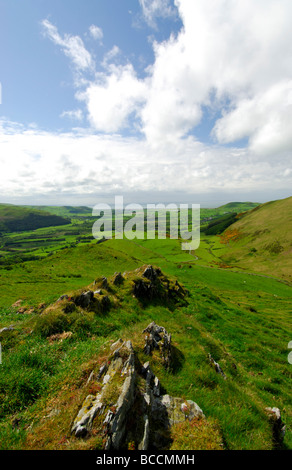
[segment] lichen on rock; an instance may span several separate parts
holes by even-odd
[[[163,363],[166,368],[170,368],[171,364],[171,335],[166,331],[164,327],[158,326],[155,322],[151,322],[142,332],[145,333],[145,342],[144,351],[146,355],[151,355],[152,351],[156,349],[160,350],[161,356]]]
[[[71,431],[77,438],[83,438],[89,433],[93,431],[98,422],[98,431],[104,435],[104,450],[110,450],[127,449],[129,444],[139,450],[160,449],[167,449],[171,444],[171,427],[186,420],[191,421],[195,418],[204,419],[203,411],[194,401],[176,397],[161,393],[160,379],[154,374],[149,361],[141,365],[131,341],[123,341],[121,338],[109,347],[109,357],[99,369],[98,373],[91,375],[91,382],[95,380],[100,385],[100,389],[96,395],[89,394],[85,399],[74,421]],[[164,344],[168,344],[167,351],[170,352],[171,337],[163,327],[151,322],[142,332],[152,336],[152,343],[147,342],[147,351],[155,347],[161,350],[161,360],[164,365],[168,365],[170,360],[165,354]]]

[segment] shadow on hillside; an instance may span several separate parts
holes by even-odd
[[[173,374],[177,374],[182,368],[184,364],[185,360],[185,356],[184,355],[177,347],[172,345],[171,348],[171,359],[172,357],[171,364],[171,371]]]

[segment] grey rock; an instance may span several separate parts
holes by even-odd
[[[187,419],[190,421],[196,417],[204,418],[203,410],[193,401],[161,394],[160,382],[153,372],[148,361],[138,370],[133,347],[131,341],[124,341],[120,339],[111,345],[111,351],[109,357],[100,368],[97,375],[92,372],[88,380],[99,382],[99,391],[97,395],[88,395],[84,401],[73,423],[71,430],[76,437],[83,438],[91,431],[94,424],[94,419],[98,415],[102,421],[104,434],[106,438],[105,450],[118,450],[124,448],[134,437],[138,450],[159,449],[163,450],[167,449],[171,442],[170,435],[171,428],[174,424],[183,422]],[[152,322],[144,331],[155,341],[161,351],[163,352],[162,343],[166,341],[170,344],[170,337],[164,327],[159,326]],[[162,354],[161,359],[165,361]],[[136,375],[140,376],[138,381]]]
[[[190,400],[185,401],[181,398],[173,397],[167,394],[159,397],[155,397],[152,403],[152,407],[153,419],[159,420],[164,419],[163,427],[167,428],[173,425],[178,423],[183,422],[187,419],[190,421],[195,418],[203,418],[205,417],[200,407],[194,402]]]
[[[209,354],[209,359],[210,363],[214,366],[216,372],[220,374],[225,380],[226,378],[226,376],[222,370],[219,364],[212,358],[211,354]]]
[[[148,450],[149,442],[150,427],[149,423],[149,419],[147,415],[144,415],[144,432],[142,440],[138,446],[138,450]]]
[[[89,384],[91,382],[95,379],[95,375],[94,371],[92,371],[89,376],[87,380],[86,384]]]
[[[164,327],[158,326],[155,322],[151,322],[143,331],[143,333],[146,333],[145,338],[145,343],[144,350],[145,354],[150,355],[154,349],[160,349],[164,365],[168,369],[171,365],[171,335],[166,331]]]
[[[133,371],[125,380],[121,395],[119,397],[117,404],[117,410],[110,424],[111,442],[111,447],[116,450],[119,449],[126,430],[126,422],[127,414],[131,407],[134,401],[135,389],[135,372]]]
[[[82,308],[88,308],[94,297],[94,292],[90,290],[88,291],[83,293],[76,297],[74,301],[76,305],[81,307]]]
[[[95,279],[93,283],[93,285],[97,285],[97,284],[102,288],[107,289],[108,285],[108,281],[106,277],[102,277],[102,278]]]
[[[121,346],[124,342],[120,337],[117,341],[112,344],[110,348],[111,350],[115,350],[119,347],[121,347]]]
[[[102,287],[106,289],[108,286],[108,281],[106,277],[102,277],[101,286]]]
[[[148,265],[145,269],[142,275],[144,277],[152,281],[156,280],[158,276],[159,273],[160,275],[160,270],[153,268],[153,266],[152,265]]]
[[[112,281],[114,285],[119,285],[123,283],[124,279],[124,278],[120,272],[116,272],[113,277],[113,280]]]
[[[96,396],[88,395],[83,403],[82,407],[74,421],[73,425],[71,429],[71,433],[74,433],[76,437],[84,437],[88,432],[91,428],[92,423],[97,413],[101,411],[103,407],[103,404],[101,400],[101,394]]]
[[[97,380],[99,380],[102,376],[103,375],[107,372],[108,367],[107,364],[105,364],[100,367],[97,377]]]
[[[154,381],[153,392],[154,396],[159,397],[160,395],[160,382],[158,378],[158,377],[155,376]]]

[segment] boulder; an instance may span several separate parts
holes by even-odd
[[[82,293],[74,298],[73,300],[76,305],[81,307],[85,309],[88,308],[94,297],[94,292],[90,290],[89,291]]]
[[[123,283],[124,282],[124,278],[120,272],[116,272],[113,277],[112,282],[115,285],[119,285]]]
[[[167,394],[159,397],[155,397],[152,401],[152,417],[154,421],[157,419],[161,421],[161,417],[164,416],[165,422],[163,427],[167,428],[175,424],[183,422],[187,419],[190,421],[195,418],[203,418],[205,417],[200,407],[194,402],[190,400],[185,400],[181,398],[173,397]],[[161,411],[157,414],[157,410]]]

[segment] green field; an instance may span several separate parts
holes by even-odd
[[[97,218],[92,216],[92,209],[85,206],[76,207],[68,206],[16,206],[9,204],[0,204],[0,226],[3,225],[0,229],[0,266],[9,266],[26,261],[34,260],[50,256],[58,250],[75,246],[81,243],[87,243],[94,240],[92,233],[92,227],[94,222]],[[207,226],[210,222],[234,211],[242,212],[258,205],[254,203],[232,203],[218,208],[206,209],[201,209],[200,214],[202,227]],[[115,228],[115,217],[121,218],[113,212],[113,231]],[[11,223],[15,230],[10,230],[7,224]],[[146,214],[145,216],[145,231],[146,229]],[[169,223],[167,220],[167,227],[169,231]],[[125,217],[124,224],[129,218]],[[57,226],[53,225],[58,222]]]
[[[292,410],[291,389],[292,367],[288,360],[288,344],[292,339],[291,310],[292,290],[288,281],[272,274],[258,275],[251,264],[246,270],[236,265],[228,267],[224,259],[231,246],[220,243],[220,237],[201,234],[201,244],[194,254],[183,251],[179,240],[108,240],[102,243],[95,241],[65,246],[77,236],[61,235],[59,227],[50,229],[66,242],[58,240],[59,250],[35,260],[0,267],[1,292],[0,303],[0,328],[13,326],[14,330],[0,333],[2,348],[2,363],[0,367],[0,432],[2,449],[98,449],[101,444],[97,435],[82,443],[70,436],[70,423],[87,389],[81,384],[85,373],[95,364],[99,363],[103,345],[119,338],[139,338],[143,329],[151,321],[164,326],[171,334],[176,353],[176,368],[170,373],[154,362],[152,366],[167,393],[195,401],[203,410],[207,420],[215,424],[226,450],[247,449],[251,450],[274,449],[277,445],[273,439],[272,428],[265,411],[265,407],[279,407],[286,429],[286,434],[281,449],[292,449]],[[50,315],[42,315],[43,309],[52,304],[63,294],[69,294],[89,285],[100,276],[110,277],[116,272],[131,271],[145,264],[159,266],[165,275],[178,280],[189,292],[187,303],[174,307],[159,301],[142,306],[125,290],[119,292],[119,303],[105,314],[86,312],[63,315],[53,307]],[[226,381],[209,366],[208,353],[218,362],[226,375]],[[72,336],[62,342],[49,342],[50,335],[71,330]],[[35,240],[47,240],[47,229],[38,229]],[[9,238],[18,244],[18,235],[14,234]],[[27,236],[23,245],[30,243]]]

